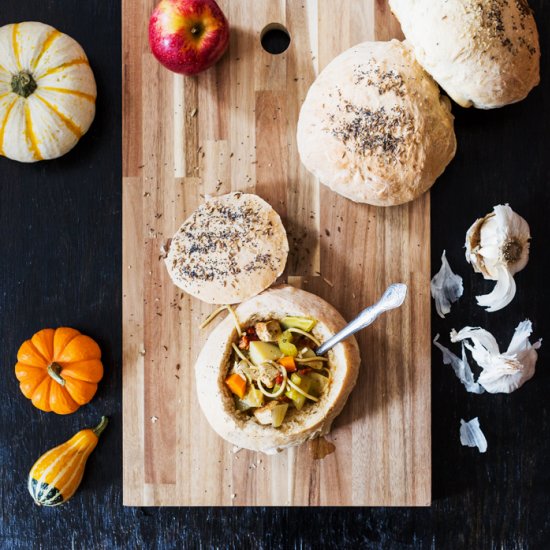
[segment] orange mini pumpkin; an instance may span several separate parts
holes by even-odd
[[[103,366],[101,362],[101,351],[97,343],[91,338],[74,329],[61,327],[56,329],[44,329],[36,333],[31,339],[24,342],[19,349],[15,369],[16,376],[20,383],[20,389],[27,398],[31,399],[34,406],[46,412],[52,411],[58,414],[68,414],[74,412],[81,406],[89,402],[96,392],[98,383],[103,375]]]

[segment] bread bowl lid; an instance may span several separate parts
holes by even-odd
[[[266,201],[254,194],[235,192],[225,195],[209,198],[191,214],[176,233],[169,244],[165,264],[174,283],[188,293],[205,302],[213,304],[234,304],[256,295],[270,286],[284,272],[289,248],[286,232],[279,215]]]

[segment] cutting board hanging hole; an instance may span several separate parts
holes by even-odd
[[[267,24],[262,31],[260,37],[262,48],[270,54],[277,55],[286,51],[290,45],[291,39],[289,32],[282,24],[276,23]]]

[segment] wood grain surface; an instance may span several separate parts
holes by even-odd
[[[434,347],[432,361],[433,502],[431,508],[268,508],[122,507],[121,183],[121,109],[120,0],[87,0],[74,9],[74,0],[3,2],[0,25],[21,21],[43,21],[76,38],[88,55],[98,83],[98,112],[92,127],[73,151],[58,160],[28,165],[0,158],[1,180],[0,220],[5,230],[0,242],[0,352],[2,399],[0,403],[0,548],[12,550],[75,548],[117,550],[140,548],[169,550],[182,548],[255,549],[418,550],[480,548],[535,550],[548,548],[550,517],[548,513],[550,437],[550,382],[548,330],[550,256],[544,246],[550,223],[545,206],[550,203],[550,161],[549,148],[550,105],[550,4],[545,0],[530,0],[539,28],[542,52],[541,83],[522,103],[489,112],[452,106],[459,145],[456,157],[434,187],[431,196],[432,271],[438,271],[441,252],[445,248],[452,268],[464,278],[465,294],[446,319],[440,319],[432,306],[432,336],[440,332],[442,343],[448,344],[448,330],[469,325],[486,327],[506,347],[516,324],[527,316],[534,322],[534,337],[544,337],[535,376],[513,395],[468,394]],[[72,415],[58,416],[39,411],[22,395],[12,370],[20,343],[42,327],[63,325],[76,327],[100,342],[106,373],[92,402]],[[517,294],[511,305],[498,313],[487,313],[477,306],[474,297],[493,287],[464,262],[463,235],[474,219],[505,201],[528,220],[534,237],[528,267],[516,276]],[[83,427],[93,425],[103,413],[112,420],[87,465],[83,482],[76,495],[62,508],[35,507],[26,489],[26,476],[35,459]],[[458,435],[460,420],[478,416],[489,445],[487,453],[461,446]],[[135,37],[146,28],[146,20],[135,21]]]
[[[360,41],[399,37],[399,27],[384,1],[346,0],[338,3],[338,32],[334,27],[334,1],[230,0],[219,2],[232,25],[230,49],[219,65],[193,79],[167,72],[151,55],[143,25],[154,4],[151,0],[123,1],[123,150],[123,399],[124,421],[123,466],[124,504],[139,505],[429,505],[431,497],[430,382],[430,212],[428,195],[409,205],[384,209],[355,204],[322,187],[300,164],[295,141],[295,129],[301,103],[318,72],[336,55]],[[411,288],[405,307],[384,317],[359,336],[363,366],[356,389],[327,439],[335,445],[335,452],[320,460],[315,459],[317,442],[268,457],[243,450],[237,453],[208,426],[196,400],[193,366],[205,338],[197,326],[213,308],[187,296],[171,283],[161,258],[161,247],[205,197],[238,190],[257,193],[270,202],[282,217],[288,231],[291,251],[285,277],[289,283],[321,295],[350,319],[379,296],[388,284],[402,280]],[[283,23],[292,37],[289,49],[279,56],[263,51],[259,37],[266,24]]]

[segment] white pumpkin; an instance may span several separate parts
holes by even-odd
[[[89,128],[95,116],[96,83],[85,52],[75,40],[48,25],[37,22],[24,22],[0,27],[0,155],[22,162],[32,162],[60,157],[74,147],[81,137]]]

